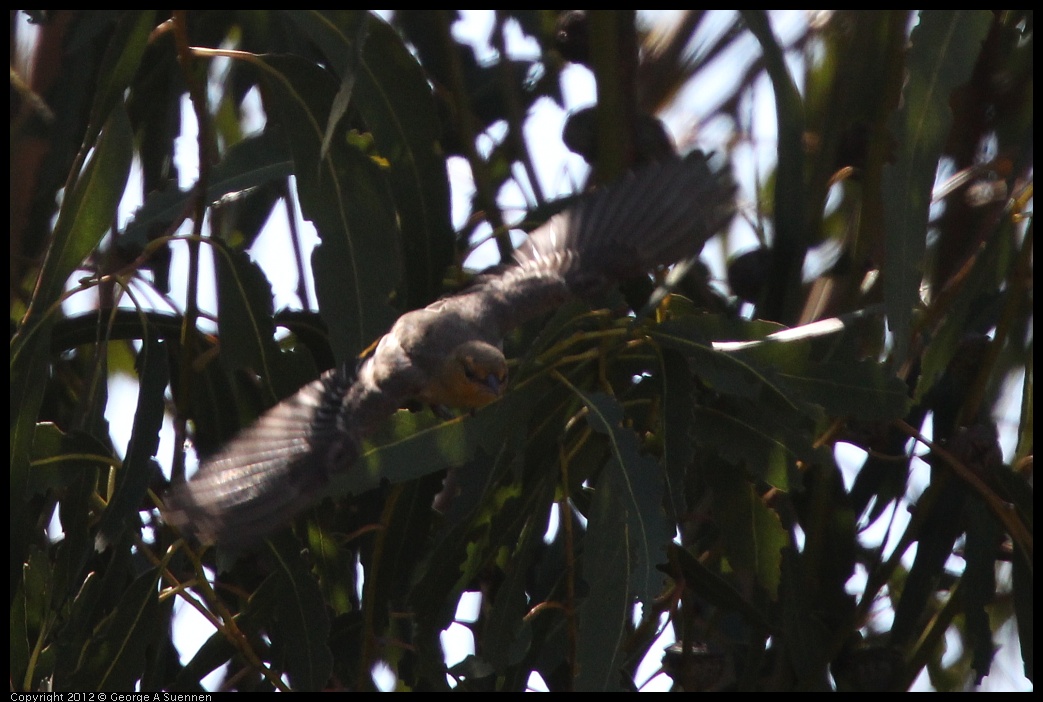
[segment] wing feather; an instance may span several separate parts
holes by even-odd
[[[355,373],[336,368],[273,407],[233,439],[215,455],[203,461],[198,472],[190,481],[174,487],[166,497],[166,520],[191,533],[204,543],[235,543],[243,547],[257,541],[320,498],[334,472],[348,468],[358,457],[367,426],[376,426],[397,407],[402,398],[385,397],[380,403],[370,399],[381,391],[359,380]]]
[[[707,240],[727,223],[734,214],[733,198],[735,187],[727,170],[712,171],[707,156],[697,151],[687,156],[653,163],[606,188],[589,193],[569,209],[555,216],[531,233],[527,241],[514,253],[517,265],[481,282],[468,301],[456,306],[473,310],[476,326],[504,334],[530,318],[553,309],[570,296],[586,296],[618,281],[643,274],[658,266],[671,264],[696,256]]]

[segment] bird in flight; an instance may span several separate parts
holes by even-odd
[[[438,408],[478,409],[501,396],[507,383],[507,362],[501,349],[504,336],[525,321],[552,310],[571,297],[588,297],[615,283],[697,255],[706,240],[728,223],[734,213],[734,186],[726,169],[712,170],[706,155],[696,150],[684,158],[674,157],[645,166],[610,186],[594,190],[532,232],[515,252],[513,264],[494,274],[480,275],[470,287],[403,315],[353,368],[334,368],[278,404],[203,463],[190,481],[177,485],[166,495],[166,521],[196,535],[200,541],[241,547],[257,541],[317,501],[336,472],[348,470],[361,454],[362,443],[399,409],[422,403]]]

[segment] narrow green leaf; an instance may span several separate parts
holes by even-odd
[[[526,525],[517,548],[513,550],[507,563],[503,581],[497,590],[487,617],[485,617],[482,638],[487,644],[483,649],[483,656],[498,672],[508,665],[517,663],[527,651],[531,638],[531,628],[524,622],[524,616],[532,606],[527,594],[534,562],[541,554],[546,520],[535,518]],[[554,482],[549,480],[544,483],[549,489],[549,494],[545,494],[536,499],[535,504],[547,507],[553,504]]]
[[[378,485],[384,480],[394,484],[466,462],[473,454],[476,444],[475,436],[467,431],[467,425],[481,416],[456,418],[449,421],[441,421],[428,411],[417,412],[399,411],[388,421],[370,443],[374,448],[363,455],[350,471],[350,480],[343,481],[347,492],[359,494]]]
[[[540,383],[532,383],[511,392],[472,415],[465,415],[446,421],[439,420],[429,411],[414,412],[398,411],[367,444],[367,450],[348,472],[333,478],[330,494],[360,494],[385,482],[394,484],[465,464],[472,459],[480,447],[492,456],[503,446],[505,437],[512,436],[515,429],[524,425],[533,405],[540,397],[543,387]]]
[[[1003,540],[1002,529],[983,501],[976,497],[972,497],[965,512],[967,528],[963,553],[966,565],[959,587],[959,593],[965,620],[965,639],[971,651],[971,665],[975,672],[975,683],[980,684],[983,677],[989,674],[997,646],[993,639],[993,632],[989,621],[988,608],[996,598],[997,587],[996,578],[996,544]]]
[[[645,605],[662,591],[662,579],[655,569],[656,564],[664,560],[664,545],[673,537],[674,527],[667,520],[663,509],[664,489],[660,466],[651,456],[641,454],[637,438],[633,431],[622,426],[623,410],[617,401],[602,393],[584,393],[573,386],[572,390],[589,409],[588,422],[593,430],[607,437],[610,447],[611,461],[595,487],[596,492],[605,481],[605,487],[621,502],[618,506],[626,524],[629,549],[630,577],[631,592]]]
[[[809,241],[809,218],[805,211],[806,195],[804,165],[806,157],[804,149],[805,127],[804,105],[800,93],[788,67],[784,53],[772,30],[766,10],[742,10],[742,17],[760,45],[766,70],[774,91],[778,134],[778,159],[774,182],[774,237],[767,297],[758,310],[759,317],[792,324],[798,314],[801,301],[801,272]]]
[[[274,610],[269,632],[274,652],[284,658],[286,672],[295,691],[318,691],[326,687],[333,665],[332,655],[328,646],[330,623],[320,588],[301,555],[299,543],[286,532],[268,541],[270,555],[275,567],[273,575],[264,585],[275,589],[278,605]]]
[[[125,189],[132,158],[133,138],[130,122],[124,109],[119,105],[109,116],[102,130],[91,157],[63,201],[30,308],[15,340],[23,342],[47,309],[58,300],[69,277],[97,247],[115,219],[116,209]],[[20,349],[17,342],[14,349],[16,359]]]
[[[623,649],[632,608],[628,575],[639,568],[634,558],[642,535],[633,533],[627,516],[628,492],[621,470],[608,470],[599,481],[595,491],[584,544],[582,573],[590,592],[580,608],[576,648],[578,674],[574,682],[576,691],[585,692],[621,691],[621,671],[624,658]]]
[[[38,515],[31,512],[27,499],[31,481],[30,459],[39,412],[46,386],[40,379],[45,378],[48,369],[49,347],[47,333],[37,333],[30,338],[30,342],[21,346],[21,362],[12,363],[10,381],[10,474],[9,479],[10,587],[14,590],[21,577],[21,567],[28,555],[28,547],[38,536],[34,527]]]
[[[38,682],[52,671],[39,669],[39,664],[30,678],[26,678],[36,640],[45,635],[51,606],[53,576],[50,563],[45,552],[34,546],[30,551],[29,557],[22,568],[23,578],[12,600],[10,622],[10,660],[13,684],[20,689],[35,689]]]
[[[218,329],[221,341],[221,364],[229,373],[247,367],[269,382],[274,373],[274,364],[280,353],[274,338],[273,297],[270,283],[259,266],[243,252],[235,252],[215,243],[214,251],[218,300]],[[279,398],[272,395],[271,402]]]
[[[345,114],[351,101],[367,32],[367,11],[357,10],[340,11],[286,10],[284,12],[319,50],[333,72],[340,79],[340,85],[332,104],[325,128],[320,154],[324,157],[328,151],[338,124]]]
[[[113,542],[120,530],[136,521],[148,489],[159,472],[154,458],[158,452],[160,431],[162,427],[165,409],[164,391],[169,381],[169,364],[165,345],[153,336],[146,339],[138,359],[140,384],[130,440],[123,465],[117,476],[116,486],[99,526],[96,542],[100,551]]]
[[[454,237],[451,224],[448,175],[440,141],[440,120],[428,77],[395,29],[373,14],[360,11],[288,11],[293,20],[326,57],[341,84],[333,103],[324,143],[329,143],[331,132],[350,96],[350,105],[371,132],[379,155],[391,165],[387,175],[399,219],[403,250],[405,305],[411,309],[428,303],[441,294],[444,270],[452,262]]]
[[[920,376],[915,389],[914,399],[919,402],[936,387],[963,343],[975,332],[984,333],[995,324],[998,314],[998,308],[1005,296],[999,292],[1005,286],[1004,275],[1008,265],[1003,261],[1011,254],[1012,224],[1007,220],[1001,224],[995,234],[989,237],[975,259],[973,267],[960,286],[956,295],[949,305],[947,313],[939,326],[932,331],[930,342],[922,356]]]
[[[230,661],[236,654],[236,649],[223,631],[215,631],[212,635],[203,643],[192,658],[184,666],[179,672],[172,688],[178,690],[195,690],[205,692],[199,682],[208,675]]]
[[[666,349],[662,355],[663,407],[663,463],[667,494],[672,510],[672,519],[679,522],[686,510],[684,491],[686,473],[694,455],[694,441],[692,425],[694,421],[693,381],[687,363],[679,353]]]
[[[24,554],[22,548],[27,542],[26,528],[36,520],[26,512],[23,499],[28,481],[29,457],[39,408],[42,402],[50,348],[50,332],[55,318],[48,312],[60,298],[67,280],[96,247],[115,219],[116,209],[125,189],[132,156],[133,135],[125,110],[119,105],[109,116],[91,157],[63,201],[30,307],[11,343],[11,378],[10,393],[11,413],[10,450],[11,460],[10,505],[12,557],[11,584],[16,583]]]
[[[829,416],[851,418],[868,421],[885,421],[905,417],[910,403],[905,383],[874,362],[811,364],[801,376],[780,373],[776,375],[778,382],[793,395],[803,401],[820,405]]]
[[[698,407],[695,412],[696,441],[703,447],[714,451],[724,459],[744,466],[756,477],[782,490],[790,490],[789,464],[794,460],[807,460],[812,454],[809,437],[801,435],[780,422],[780,418],[752,404],[747,403],[729,412],[714,408]]]
[[[98,84],[95,90],[90,123],[85,139],[87,143],[93,142],[101,125],[123,99],[125,93],[136,73],[140,70],[151,32],[155,28],[156,10],[133,10],[124,12],[117,23],[116,28],[108,42],[106,52],[98,71]]]
[[[273,127],[256,135],[248,137],[229,148],[221,162],[215,165],[209,175],[206,198],[209,204],[288,177],[293,171],[293,162],[284,137]],[[180,190],[172,180],[166,188],[150,193],[127,226],[119,244],[124,245],[131,243],[142,248],[148,243],[149,235],[166,229],[184,217],[195,194],[194,189]]]
[[[168,622],[159,618],[158,586],[161,568],[152,568],[134,580],[120,599],[118,606],[96,629],[86,643],[77,667],[68,680],[68,689],[93,690],[101,692],[133,690],[144,671],[146,651],[162,633]]]
[[[426,304],[441,294],[444,271],[453,260],[455,235],[451,223],[448,171],[440,143],[440,120],[427,75],[394,29],[378,17],[371,15],[353,104],[372,132],[381,155],[391,163],[389,180],[401,222],[408,305],[414,307]]]
[[[729,582],[716,572],[708,568],[686,550],[671,542],[669,549],[671,560],[677,564],[685,580],[685,584],[701,597],[725,611],[733,611],[738,613],[750,624],[763,631],[767,631],[771,629],[767,616],[755,606],[744,598],[742,594]]]
[[[361,605],[365,620],[374,622],[374,635],[381,636],[385,627],[386,612],[406,606],[406,597],[414,581],[419,565],[430,551],[427,536],[437,516],[431,505],[444,487],[443,475],[433,474],[422,479],[401,483],[388,491],[380,518],[383,529],[376,536],[371,556],[369,549],[363,549],[359,559],[365,569],[364,586]],[[349,559],[348,569],[355,570],[349,549],[344,549]],[[354,584],[355,577],[353,572],[345,581]]]
[[[722,393],[761,402],[773,407],[779,412],[800,413],[799,409],[769,377],[765,372],[743,360],[740,355],[724,353],[714,350],[709,343],[700,339],[696,330],[685,320],[671,320],[650,331],[650,336],[665,347],[682,351],[692,362],[692,368],[696,375]]]
[[[270,87],[269,106],[289,143],[293,158],[297,187],[303,215],[314,223],[323,243],[313,251],[312,260],[321,312],[329,330],[335,355],[341,362],[355,357],[390,326],[397,315],[389,304],[389,298],[401,275],[401,237],[384,170],[350,143],[342,125],[327,154],[322,153],[324,131],[339,84],[330,73],[298,57],[270,55],[264,58],[269,70],[264,74]]]
[[[897,646],[909,646],[923,630],[925,611],[936,590],[947,560],[952,552],[954,543],[963,530],[961,516],[969,496],[969,490],[952,476],[942,474],[939,479],[937,471],[930,485],[920,499],[920,503],[929,505],[929,512],[921,508],[915,515],[924,520],[920,533],[914,558],[902,588],[901,596],[895,607],[894,621],[891,630],[892,643]]]
[[[828,651],[833,634],[828,630],[816,610],[818,604],[814,599],[814,590],[807,586],[813,576],[804,568],[803,555],[788,547],[783,552],[780,587],[779,609],[776,613],[779,623],[779,637],[778,650],[784,655],[796,680],[789,684],[800,690],[823,692],[830,690],[827,666],[829,659]]]
[[[981,43],[992,21],[992,12],[988,10],[921,10],[919,23],[911,35],[907,63],[907,78],[899,111],[893,117],[891,127],[894,140],[900,146],[894,163],[885,166],[883,176],[884,219],[886,234],[886,260],[884,264],[884,290],[888,327],[894,335],[894,361],[897,367],[903,363],[909,351],[912,329],[912,313],[919,305],[919,289],[922,281],[931,195],[942,150],[948,137],[953,117],[949,102],[952,91],[968,80],[981,48]]]
[[[1019,433],[1017,440],[1017,447],[1014,459],[1015,463],[1033,455],[1034,445],[1033,439],[1034,393],[1033,351],[1034,343],[1030,342],[1027,348],[1027,358],[1024,373],[1024,379],[1022,389],[1022,400],[1020,416]]]
[[[63,630],[63,636],[56,644],[54,672],[54,689],[74,688],[71,678],[81,663],[83,653],[86,649],[97,625],[99,603],[106,594],[103,574],[96,572],[89,572],[83,578],[82,569],[83,558],[81,554],[75,554],[80,556],[77,560],[77,573],[81,574],[82,580],[69,608],[67,623]]]
[[[763,501],[743,475],[726,464],[710,462],[718,467],[708,479],[714,491],[713,509],[715,522],[719,525],[729,562],[735,570],[748,576],[752,575],[772,599],[776,599],[780,580],[781,550],[788,542],[787,534],[776,513],[765,505]]]

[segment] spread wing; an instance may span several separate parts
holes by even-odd
[[[329,454],[342,454],[350,461],[358,455],[358,446],[349,435],[335,431],[342,398],[352,379],[343,371],[335,370],[308,384],[291,397],[276,405],[215,455],[204,462],[192,480],[174,488],[166,497],[167,521],[198,536],[204,542],[226,541],[231,537],[250,540],[260,537],[290,514],[304,508],[321,490],[328,481]]]
[[[413,379],[408,370],[395,373],[379,385],[372,372],[373,356],[362,364],[357,372],[341,369],[331,370],[275,406],[213,456],[203,461],[193,479],[175,487],[166,495],[166,521],[196,535],[204,543],[235,543],[241,546],[252,544],[319,499],[333,474],[350,466],[359,456],[362,440],[399,408],[412,392]]]
[[[675,263],[696,256],[709,238],[727,224],[734,213],[734,185],[727,170],[713,172],[704,153],[696,151],[683,158],[674,158],[651,164],[608,187],[587,194],[569,209],[555,216],[530,234],[529,238],[515,253],[515,266],[480,282],[462,307],[473,311],[476,325],[500,337],[528,319],[552,309],[572,295],[586,296],[612,283],[649,272],[657,266]]]

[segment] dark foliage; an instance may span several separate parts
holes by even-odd
[[[389,21],[362,11],[11,11],[12,67],[11,92],[11,689],[21,691],[197,691],[214,670],[220,690],[372,690],[377,665],[408,690],[524,690],[536,674],[550,690],[634,690],[639,662],[651,656],[680,690],[907,690],[925,669],[936,690],[971,688],[995,667],[996,646],[1020,646],[1025,678],[1032,681],[1032,368],[1033,16],[1031,11],[834,11],[782,46],[766,13],[679,12],[669,33],[652,35],[634,11],[496,11],[490,42],[501,59],[488,61],[451,31],[456,11],[402,11]],[[257,549],[239,554],[199,548],[163,523],[160,510],[168,480],[184,480],[188,440],[204,454],[324,369],[357,356],[401,314],[467,282],[462,259],[490,230],[504,260],[513,248],[498,195],[514,179],[530,197],[526,228],[560,206],[544,194],[522,126],[537,104],[565,105],[560,76],[581,64],[595,76],[598,103],[568,120],[565,138],[601,182],[674,146],[660,116],[687,109],[684,89],[713,73],[729,80],[698,112],[720,141],[691,143],[733,161],[745,188],[735,232],[755,233],[761,247],[731,266],[734,295],[700,264],[670,275],[671,293],[650,278],[613,293],[600,310],[571,304],[506,339],[512,383],[504,398],[477,413],[448,419],[402,410],[322,503]],[[465,593],[479,593],[473,655],[448,668],[440,640]],[[465,225],[453,230],[447,162],[454,155],[468,164],[476,186]],[[281,219],[288,255],[279,269],[262,267],[247,254],[267,222]],[[211,624],[201,649],[183,660],[174,645],[176,612],[191,609]],[[778,132],[769,170],[749,173],[753,124],[770,122]],[[128,375],[138,382],[136,409],[114,416],[108,382]],[[272,279],[298,276],[298,310],[274,310]],[[506,52],[507,34],[519,31],[538,48],[527,58]],[[300,217],[314,224],[321,242],[312,253],[301,247]],[[776,102],[771,115],[750,99],[764,77]],[[810,276],[804,262],[826,250],[833,259]],[[125,222],[120,201],[143,202]],[[93,301],[73,314],[63,301]],[[999,639],[1013,620],[1018,641]]]

